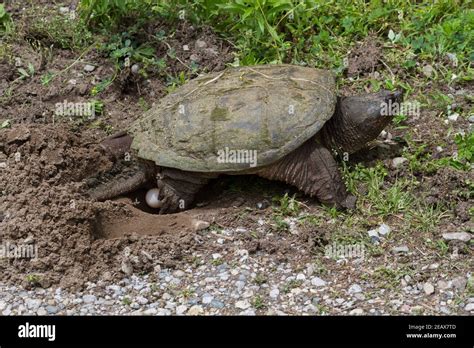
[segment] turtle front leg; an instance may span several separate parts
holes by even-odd
[[[196,194],[200,191],[202,187],[206,185],[210,179],[215,177],[218,175],[203,173],[187,172],[176,169],[168,168],[161,168],[157,176],[158,198],[159,202],[157,205],[160,214],[169,213],[173,213],[179,211],[188,209],[194,201]]]
[[[283,181],[296,187],[311,197],[316,197],[321,203],[342,208],[355,209],[356,198],[348,193],[339,170],[336,162],[330,150],[317,142],[315,138],[311,138],[301,146],[274,164],[261,170],[257,174],[262,177],[272,180]]]

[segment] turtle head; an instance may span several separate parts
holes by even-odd
[[[402,97],[402,93],[398,91],[382,91],[376,93],[345,97],[339,97],[334,116],[326,123],[322,130],[322,139],[326,146],[341,150],[344,152],[353,153],[359,150],[369,142],[375,139],[380,133],[391,121],[395,114],[393,111],[398,110]]]

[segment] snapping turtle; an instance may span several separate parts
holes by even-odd
[[[355,198],[347,192],[332,151],[353,153],[375,138],[390,121],[392,117],[383,115],[383,103],[390,105],[399,101],[402,93],[384,91],[373,94],[337,98],[335,79],[330,71],[291,65],[264,65],[260,66],[233,68],[194,79],[163,98],[132,125],[129,130],[105,139],[101,144],[111,155],[123,154],[131,149],[134,156],[140,159],[133,175],[121,180],[91,189],[92,198],[103,200],[130,192],[151,182],[156,187],[147,192],[146,202],[152,207],[157,208],[161,214],[186,209],[192,204],[195,194],[211,179],[223,174],[254,174],[272,180],[284,181],[297,187],[308,195],[317,198],[320,202],[342,208],[354,208]]]

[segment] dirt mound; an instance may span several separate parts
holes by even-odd
[[[71,132],[64,128],[60,129],[49,126],[37,126],[33,128],[22,126],[0,133],[2,168],[0,179],[2,190],[0,206],[2,216],[0,242],[15,245],[34,243],[38,251],[38,257],[33,259],[1,258],[0,268],[4,280],[28,283],[27,278],[43,286],[55,284],[65,287],[81,285],[87,280],[105,277],[121,277],[122,250],[127,246],[131,247],[130,255],[142,256],[145,260],[135,262],[135,269],[146,269],[146,259],[162,258],[164,263],[173,264],[168,258],[180,257],[181,251],[173,252],[174,244],[185,250],[192,242],[192,236],[188,234],[192,218],[181,219],[175,228],[167,221],[172,219],[144,213],[119,202],[98,203],[89,201],[83,193],[83,178],[109,168],[111,164],[95,144],[90,144],[89,140]],[[145,238],[137,242],[136,234],[143,234],[145,230],[173,234],[163,239],[159,236],[152,241]],[[114,241],[113,237],[120,235],[122,239]],[[128,217],[128,225],[122,221],[124,217]],[[167,253],[160,252],[165,248]]]

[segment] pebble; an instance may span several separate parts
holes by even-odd
[[[408,161],[408,159],[403,157],[396,157],[392,159],[392,164],[391,162],[392,168],[396,169],[400,167],[406,162]]]
[[[83,302],[87,304],[89,303],[93,303],[97,300],[96,296],[92,295],[84,295],[82,298]]]
[[[42,316],[46,316],[48,313],[46,309],[42,307],[38,309],[37,314],[37,315]]]
[[[199,315],[203,313],[204,311],[202,307],[203,306],[198,305],[194,305],[188,310],[187,315]]]
[[[198,49],[202,49],[207,47],[207,43],[205,41],[201,40],[196,40],[195,45],[196,48]]]
[[[193,225],[195,231],[200,231],[208,228],[209,226],[210,228],[210,223],[206,221],[200,220],[196,220]]]
[[[434,68],[430,65],[425,65],[422,69],[424,75],[429,78],[431,77],[434,71]]]
[[[157,309],[155,308],[150,308],[146,309],[143,313],[145,315],[153,315],[157,314]]]
[[[451,286],[450,282],[448,282],[444,280],[439,280],[437,284],[438,288],[442,290],[445,290],[450,288]]]
[[[202,303],[205,304],[209,304],[213,301],[214,297],[211,295],[207,293],[203,295],[202,299]]]
[[[247,300],[240,300],[235,303],[235,307],[239,309],[243,309],[244,310],[250,308],[251,306],[250,302]]]
[[[186,308],[188,307],[184,305],[180,305],[176,307],[176,313],[177,315],[181,315],[185,313],[188,308]]]
[[[313,277],[311,281],[311,283],[313,286],[320,287],[326,286],[327,282],[322,279],[318,277]]]
[[[457,277],[453,279],[451,283],[454,288],[460,291],[464,291],[464,290],[466,287],[467,283],[467,279],[464,277]]]
[[[373,238],[375,238],[373,237],[378,238],[378,230],[376,229],[372,229],[374,230],[369,230],[368,233],[369,237]]]
[[[269,296],[274,299],[278,297],[279,295],[279,290],[276,288],[275,288],[271,290]]]
[[[354,285],[351,285],[348,291],[349,293],[354,294],[362,292],[362,290],[361,286],[357,284],[352,284]]]
[[[468,118],[468,120],[470,123],[474,123],[474,115],[470,115]]]
[[[464,308],[464,310],[469,312],[474,311],[474,303],[468,303]]]
[[[189,51],[190,49],[189,50],[189,45],[183,45],[182,47],[183,51]]]
[[[87,72],[91,72],[95,70],[96,67],[94,65],[86,64],[83,69],[83,70]]]
[[[351,310],[349,314],[352,315],[362,315],[364,312],[365,311],[361,308],[356,308],[352,310]]]
[[[449,117],[447,117],[449,121],[453,122],[457,121],[458,117],[459,119],[459,115],[458,113],[454,113],[449,115],[447,116]]]
[[[426,295],[430,295],[434,293],[435,292],[435,288],[434,287],[431,283],[427,282],[428,283],[424,283],[423,288],[424,291]]]
[[[47,310],[48,314],[55,314],[59,311],[58,307],[49,305],[49,306],[46,307],[46,312]]]
[[[139,65],[137,64],[133,64],[131,68],[131,72],[134,74],[138,74],[139,70]]]
[[[134,274],[133,273],[133,266],[129,260],[123,260],[121,264],[121,268],[122,272],[128,275]]]
[[[138,296],[136,299],[136,300],[139,304],[144,305],[148,303],[149,302],[148,299],[142,296]]]
[[[409,251],[408,247],[406,246],[398,246],[400,247],[396,247],[392,248],[392,251],[395,253],[408,253]]]
[[[210,304],[211,307],[215,308],[220,309],[224,308],[224,303],[218,300],[214,299]]]
[[[443,239],[448,240],[446,241],[456,240],[464,242],[468,242],[471,238],[471,234],[470,234],[466,232],[454,232],[452,233],[446,233],[442,234]]]
[[[391,228],[386,224],[381,224],[378,230],[378,233],[383,236],[385,236],[389,234],[391,232]]]

